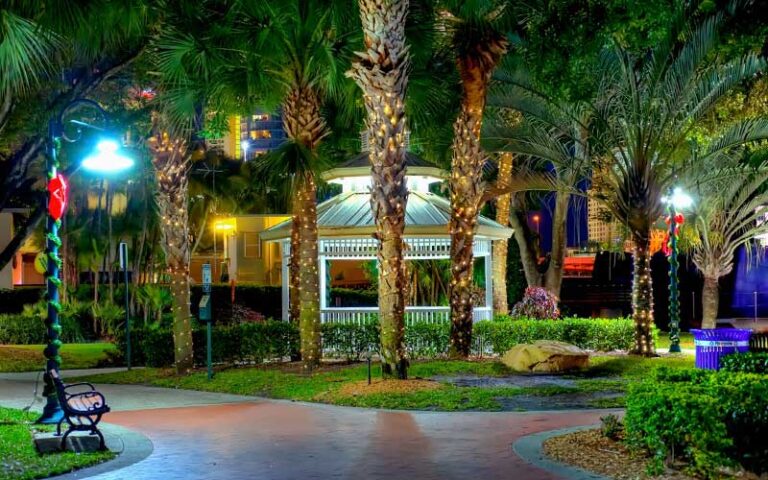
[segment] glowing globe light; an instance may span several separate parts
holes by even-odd
[[[670,203],[678,210],[689,208],[693,203],[693,199],[680,188],[676,187],[673,191],[672,195],[668,197],[666,196],[662,197],[662,201],[665,203]]]
[[[83,160],[82,165],[86,170],[99,173],[109,173],[118,172],[130,168],[134,165],[134,160],[117,152],[119,149],[119,144],[112,140],[102,140],[97,144],[95,153]]]

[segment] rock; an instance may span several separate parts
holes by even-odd
[[[542,340],[529,344],[521,344],[514,347],[503,355],[501,362],[514,371],[542,373],[551,372],[561,372],[586,368],[589,364],[589,353],[575,346],[563,342]]]
[[[79,453],[99,451],[100,443],[99,436],[81,432],[76,432],[69,435],[66,442],[66,450]],[[56,436],[54,432],[48,433],[39,433],[34,435],[34,442],[39,453],[43,454],[50,453],[55,453],[61,451],[61,442],[62,436]]]

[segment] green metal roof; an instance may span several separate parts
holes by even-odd
[[[352,236],[369,237],[375,230],[373,215],[370,203],[370,194],[366,192],[351,192],[338,195],[318,205],[318,233],[320,238],[339,236]],[[432,193],[412,191],[409,195],[406,210],[406,235],[448,236],[448,224],[451,214],[451,209],[448,200]],[[495,239],[505,239],[511,237],[513,230],[481,215],[478,220],[478,228],[477,235]],[[261,234],[265,240],[277,240],[290,238],[291,219],[272,227]]]

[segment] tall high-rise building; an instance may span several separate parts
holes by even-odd
[[[596,243],[602,246],[617,245],[623,241],[624,237],[624,228],[622,224],[611,217],[607,222],[608,215],[606,209],[600,205],[599,201],[594,199],[591,191],[588,192],[587,209],[587,221],[588,241],[592,243]]]
[[[228,132],[223,138],[210,140],[207,143],[209,149],[219,150],[228,157],[246,161],[273,150],[286,141],[286,135],[283,129],[282,117],[280,112],[272,113],[259,112],[246,116],[233,116],[229,118],[229,127]]]

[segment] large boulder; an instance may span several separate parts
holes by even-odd
[[[501,360],[506,366],[515,371],[541,373],[555,373],[586,368],[589,364],[589,353],[573,345],[557,341],[541,340],[530,344],[521,344],[514,347],[503,355]]]

